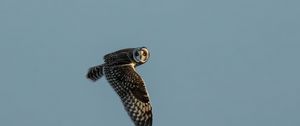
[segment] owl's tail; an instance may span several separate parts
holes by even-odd
[[[103,65],[104,64],[100,65],[89,68],[88,72],[86,76],[87,78],[93,81],[97,81],[99,79],[104,75],[103,72]]]

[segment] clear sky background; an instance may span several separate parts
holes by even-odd
[[[0,126],[133,126],[119,99],[105,79],[94,83],[86,79],[85,75],[89,67],[103,62],[102,55],[123,48],[145,46],[151,51],[150,61],[138,68],[139,73],[143,76],[152,100],[154,117],[153,126],[183,126],[187,125],[198,126],[300,126],[300,120],[300,42],[300,2],[295,0],[168,0],[0,0]]]

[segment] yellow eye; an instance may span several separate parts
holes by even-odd
[[[142,50],[142,55],[145,56],[147,56],[147,52],[143,51]]]

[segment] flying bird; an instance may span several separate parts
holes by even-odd
[[[116,93],[117,93],[121,100],[125,109],[133,122],[137,126],[152,126],[152,108],[147,90],[145,86],[145,83],[141,76],[138,74],[135,68],[138,66],[143,64],[147,62],[150,56],[149,50],[145,47],[139,47],[137,48],[128,48],[119,50],[105,55],[103,64],[99,65],[89,68],[87,75],[86,74],[87,78],[93,81],[97,81],[99,79],[104,75]]]

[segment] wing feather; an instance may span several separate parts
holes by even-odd
[[[103,76],[103,65],[99,65],[97,66],[96,66],[89,68],[88,72],[86,76],[87,78],[93,81],[97,81],[99,79]]]
[[[151,106],[147,90],[146,89],[145,84],[143,80],[140,76],[135,70],[133,66],[134,65],[129,64],[127,65],[118,66],[110,67],[104,67],[105,75],[110,84],[120,97],[125,109],[132,120],[135,124],[135,126],[152,126],[152,106]]]

